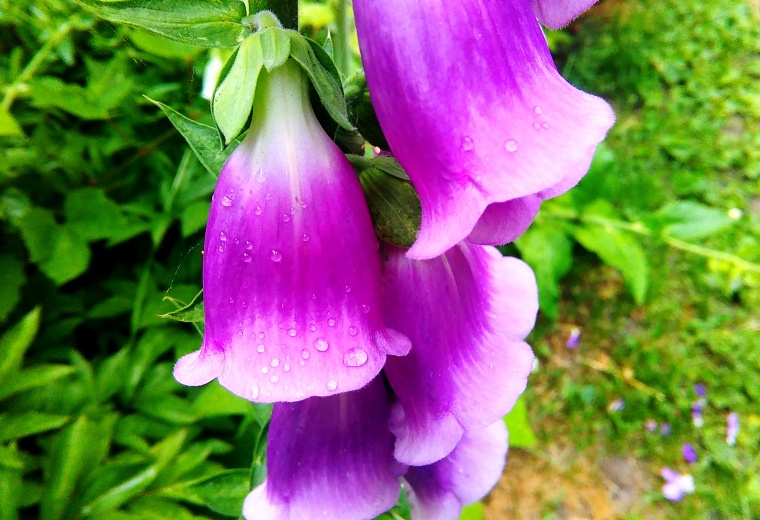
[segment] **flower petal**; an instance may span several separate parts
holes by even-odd
[[[575,89],[558,74],[540,27],[528,2],[521,0],[462,0],[457,2],[404,0],[353,0],[359,39],[372,101],[391,150],[410,177],[422,200],[421,231],[409,254],[415,258],[434,258],[469,235],[488,205],[537,194],[544,198],[574,185],[588,169],[597,144],[603,139],[615,119],[607,102]]]
[[[378,378],[360,390],[324,398],[313,398],[297,403],[278,403],[274,405],[269,431],[267,453],[267,480],[248,495],[244,505],[243,514],[247,520],[299,520],[315,518],[339,518],[343,520],[363,520],[375,517],[395,505],[400,490],[398,478],[406,469],[392,459],[393,438],[386,426],[388,415],[388,395],[382,378]]]
[[[477,501],[487,494],[497,483],[504,468],[508,446],[506,425],[500,420],[483,429],[467,431],[452,453],[442,460],[431,465],[418,467],[410,467],[404,478],[409,485],[408,496],[412,511],[412,520],[458,520],[463,506]]]
[[[582,14],[598,1],[596,0],[532,0],[533,11],[538,20],[544,25],[552,29],[560,29]]]
[[[446,456],[454,447],[466,429],[482,428],[505,415],[525,388],[533,361],[532,349],[522,340],[533,327],[538,307],[536,282],[530,268],[519,260],[502,257],[494,248],[461,243],[440,257],[425,261],[412,260],[399,248],[385,246],[384,285],[386,323],[410,337],[413,346],[409,354],[402,358],[387,358],[385,372],[398,400],[392,415],[391,428],[397,436],[395,457],[403,463],[417,465],[429,464]]]
[[[534,220],[543,199],[536,195],[531,195],[504,202],[491,204],[487,207],[468,237],[468,241],[478,244],[493,245],[505,244],[511,242],[523,234]]]
[[[213,198],[204,246],[204,277],[205,333],[201,354],[181,360],[175,368],[175,378],[186,385],[202,384],[216,376],[225,387],[241,397],[260,402],[289,401],[361,388],[381,370],[387,354],[404,354],[410,346],[405,337],[385,328],[381,317],[379,249],[359,181],[344,155],[322,130],[309,104],[306,79],[298,66],[289,63],[259,79],[251,131],[223,167]]]

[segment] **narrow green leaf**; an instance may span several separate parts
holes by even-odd
[[[282,65],[288,58],[290,54],[290,37],[288,33],[280,28],[272,27],[253,36],[259,38],[262,51],[263,64],[268,72]]]
[[[4,109],[0,109],[0,136],[22,136],[24,135],[23,131],[20,126],[10,113]]]
[[[57,437],[50,454],[50,473],[47,477],[46,485],[40,507],[40,520],[58,520],[66,517],[66,513],[75,488],[83,469],[82,461],[90,449],[88,422],[87,416],[81,416]]]
[[[215,380],[205,386],[193,403],[193,407],[198,415],[205,418],[210,417],[230,415],[249,415],[253,413],[253,406],[250,402],[235,395],[224,388]]]
[[[664,229],[665,234],[678,239],[687,240],[694,240],[709,237],[733,225],[736,221],[730,218],[726,212],[691,201],[679,201],[667,205],[657,212],[656,216],[665,220],[670,223]]]
[[[41,309],[37,307],[26,315],[0,338],[0,352],[2,352],[2,356],[0,356],[0,383],[4,382],[12,372],[16,371],[20,365],[23,358],[24,354],[31,344],[38,331],[40,319]]]
[[[0,400],[4,399],[14,394],[49,384],[58,379],[68,376],[76,371],[74,367],[67,365],[42,365],[28,368],[27,368],[18,373],[13,375],[2,385],[0,385]]]
[[[294,31],[288,31],[291,37],[290,54],[293,59],[300,64],[308,76],[321,102],[333,120],[341,127],[352,132],[354,127],[349,120],[342,88],[338,74],[332,61],[325,51],[315,42],[306,38]]]
[[[627,284],[636,303],[640,305],[644,303],[648,287],[648,278],[649,268],[645,253],[641,245],[635,238],[616,229],[600,226],[589,226],[576,229],[574,236],[583,247],[597,254],[604,263],[619,270]]]
[[[22,473],[20,469],[13,469],[0,467],[0,518],[4,520],[18,520],[19,516],[18,511],[19,505],[19,500],[22,495]]]
[[[203,501],[208,508],[217,513],[227,516],[238,517],[242,509],[244,499],[250,491],[250,471],[246,469],[233,469],[221,473],[192,486],[189,491]]]
[[[241,25],[240,21],[246,15],[243,3],[238,1],[220,0],[74,0],[80,5],[96,15],[112,22],[133,26],[176,41],[206,47],[230,47],[239,44],[249,32],[249,28]]]
[[[215,121],[224,138],[225,144],[231,143],[242,131],[251,114],[258,77],[264,65],[260,38],[254,36],[246,39],[239,48],[236,54],[230,58],[234,61],[214,93],[212,104],[212,110]]]
[[[69,420],[69,416],[48,414],[36,412],[26,412],[22,413],[4,413],[0,414],[0,443],[22,438],[59,428]]]
[[[22,286],[26,283],[26,279],[23,262],[15,256],[9,255],[0,255],[0,273],[3,273],[3,282],[0,286],[0,323],[4,322],[11,313],[20,299]]]

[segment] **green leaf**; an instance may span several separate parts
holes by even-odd
[[[627,284],[636,303],[640,305],[644,303],[648,287],[648,278],[649,268],[645,253],[640,243],[633,237],[614,228],[603,226],[589,225],[585,227],[577,228],[574,233],[575,238],[584,248],[597,254],[604,263],[619,270]]]
[[[271,27],[255,35],[260,41],[262,53],[263,64],[268,72],[284,64],[290,54],[290,35],[285,31],[276,27]]]
[[[206,47],[231,47],[241,43],[249,32],[249,28],[241,25],[240,20],[246,15],[243,3],[238,1],[222,0],[74,0],[80,5],[89,11],[112,22],[133,26],[176,41]]]
[[[665,227],[664,233],[674,238],[685,240],[693,240],[707,237],[715,234],[733,225],[736,221],[730,218],[727,213],[692,201],[679,201],[667,205],[658,212],[655,216],[663,219],[667,222],[674,222]]]
[[[206,201],[197,201],[184,208],[180,216],[180,221],[182,236],[186,238],[205,228],[207,222],[210,209],[210,202]]]
[[[530,426],[527,407],[523,395],[517,401],[512,409],[507,416],[505,416],[504,421],[507,426],[509,434],[509,443],[510,447],[530,447],[536,445],[538,441]]]
[[[193,406],[198,416],[204,418],[229,415],[250,415],[253,411],[253,405],[248,401],[233,394],[221,386],[218,381],[214,380],[206,386],[194,401]]]
[[[26,412],[22,413],[4,413],[0,414],[0,443],[22,438],[44,432],[56,429],[62,426],[69,420],[68,416],[48,414],[36,412]]]
[[[94,188],[82,188],[68,193],[64,205],[64,213],[67,219],[67,226],[83,238],[89,241],[93,241],[117,236],[126,225],[126,220],[122,214],[118,205],[106,196],[102,189]]]
[[[171,58],[180,58],[188,60],[196,56],[202,49],[202,47],[172,40],[153,34],[138,30],[132,30],[129,34],[129,38],[135,46],[141,50],[160,57]]]
[[[100,103],[99,99],[82,86],[71,83],[66,83],[55,77],[40,77],[34,79],[29,83],[33,106],[40,108],[58,108],[85,120],[94,120],[105,119],[110,116],[109,111]]]
[[[31,344],[37,333],[39,328],[41,309],[37,307],[27,314],[17,323],[0,337],[0,352],[2,352],[2,356],[0,356],[0,383],[4,383],[10,374],[18,369],[22,361],[24,354]]]
[[[158,106],[169,119],[172,124],[186,140],[200,162],[212,176],[217,177],[234,147],[230,146],[225,150],[220,150],[218,131],[212,127],[192,120],[177,112],[167,105],[155,100],[146,98],[151,102]]]
[[[333,120],[341,127],[350,131],[355,129],[348,118],[347,110],[339,75],[332,61],[325,51],[315,42],[293,31],[288,31],[291,37],[291,49],[290,54],[293,59],[298,62],[307,74],[321,102]]]
[[[61,285],[77,277],[86,271],[89,264],[91,253],[88,245],[66,227],[60,227],[54,242],[50,257],[39,265],[41,271],[54,281],[57,285]]]
[[[23,130],[11,114],[6,109],[0,109],[0,136],[24,136]]]
[[[26,277],[24,271],[24,265],[17,257],[9,255],[0,255],[0,273],[3,273],[3,282],[0,286],[0,323],[4,322],[12,312],[21,297],[21,288],[26,282]]]
[[[215,121],[224,138],[225,145],[231,143],[242,131],[250,116],[253,105],[258,77],[264,65],[261,42],[259,38],[254,36],[246,39],[231,58],[232,64],[215,90],[212,103],[212,110]]]
[[[213,511],[226,516],[239,517],[245,498],[250,491],[250,471],[246,469],[234,469],[220,473],[193,485],[186,490],[190,496],[197,498],[200,502]]]
[[[18,512],[19,502],[22,492],[23,483],[22,478],[22,473],[20,469],[13,469],[4,467],[0,467],[0,517],[4,520],[18,520],[19,516]]]
[[[568,236],[560,230],[552,226],[544,224],[537,224],[528,229],[526,233],[517,240],[515,244],[523,259],[533,269],[536,276],[538,287],[540,308],[549,318],[556,319],[559,314],[559,299],[560,295],[559,282],[564,275],[568,273],[572,265],[572,242]]]
[[[13,375],[2,385],[0,385],[0,400],[17,393],[27,391],[42,386],[44,386],[69,375],[77,371],[74,367],[67,365],[42,365],[28,368],[27,368],[18,373]]]
[[[483,520],[485,517],[485,512],[484,507],[482,502],[476,502],[463,508],[462,512],[458,520]]]

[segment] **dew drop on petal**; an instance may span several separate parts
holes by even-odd
[[[278,367],[280,363],[279,359],[277,358],[273,358],[271,362],[271,366],[274,368]]]
[[[259,389],[258,385],[253,385],[251,388],[251,399],[256,399],[259,395]]]
[[[290,365],[288,364],[284,364],[283,369],[285,372],[289,372],[290,370]]]
[[[288,214],[283,214],[283,222],[287,223],[291,221],[291,216]]]
[[[313,332],[317,330],[317,326],[315,324],[311,324],[309,327],[309,329]]]
[[[338,385],[337,381],[333,380],[331,380],[326,383],[326,387],[328,391],[334,391],[337,389]]]
[[[301,360],[299,363],[300,366],[305,366],[305,361]]]
[[[304,233],[302,239],[303,242],[308,242],[310,240],[310,236],[308,234]]]
[[[337,321],[333,318],[329,318],[328,321],[328,326],[332,327],[335,326],[336,322]]]
[[[239,244],[240,240],[239,238],[235,238],[234,241],[235,244]]]
[[[350,367],[359,367],[363,365],[367,362],[368,358],[367,352],[362,349],[358,348],[354,348],[345,352],[343,358],[343,362],[345,366]]]
[[[259,344],[256,348],[257,352],[262,353],[265,351],[265,347],[263,344]]]
[[[548,129],[550,128],[550,124],[547,122],[545,122],[540,126],[544,129]]]
[[[362,310],[365,314],[369,313],[370,309],[370,306],[366,304],[363,304],[362,306]]]
[[[243,261],[246,263],[250,263],[252,260],[252,256],[248,253],[244,252],[243,255]]]
[[[244,334],[243,330],[242,329],[238,331],[238,336],[241,336],[241,338]]]
[[[218,248],[219,253],[220,252],[223,252],[224,250],[224,248],[221,244]]]
[[[264,176],[263,168],[260,167],[255,177],[258,182],[260,183],[264,183],[265,179],[265,174]]]
[[[534,106],[533,110],[534,114],[538,115],[542,114],[542,108],[539,106]]]
[[[250,241],[246,241],[245,244],[245,249],[248,250],[252,250],[253,248],[253,246],[251,242]]]
[[[317,338],[314,342],[313,344],[315,349],[321,352],[325,352],[329,347],[329,343],[323,338]]]
[[[282,260],[282,254],[279,252],[275,250],[271,250],[270,257],[270,258],[273,262],[278,263]]]
[[[346,293],[350,293],[351,291],[351,287],[347,285],[345,287],[345,291]]]
[[[269,368],[265,366],[261,370],[262,374],[267,374],[269,372]]]
[[[279,381],[279,377],[277,375],[273,375],[272,377],[271,375],[270,381],[273,383],[277,383]]]
[[[291,337],[295,337],[297,334],[297,333],[296,329],[292,328],[291,327],[288,331],[288,335]]]
[[[233,199],[226,195],[222,198],[221,204],[222,206],[227,207],[231,207],[233,204]]]
[[[518,150],[518,146],[517,142],[513,139],[510,139],[505,142],[504,146],[505,150],[511,153],[513,153],[517,151]]]
[[[474,147],[474,142],[471,137],[468,136],[463,138],[461,146],[461,150],[465,152],[473,151]]]
[[[257,217],[258,216],[262,215],[263,211],[263,209],[261,206],[257,206],[254,211],[254,213]]]
[[[219,237],[220,241],[227,241],[227,236],[224,231],[221,231]]]
[[[539,123],[534,123],[533,126],[534,129],[537,130],[541,130],[541,124]]]
[[[302,358],[304,359],[308,359],[310,356],[309,350],[303,349],[301,355]]]
[[[348,328],[348,333],[352,336],[356,336],[357,332],[357,328],[353,326],[352,326]]]
[[[258,336],[259,339],[263,339],[265,337],[265,333],[263,332],[259,332],[257,336]]]

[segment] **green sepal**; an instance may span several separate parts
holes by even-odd
[[[214,93],[212,103],[212,112],[217,126],[223,137],[224,145],[229,144],[241,133],[250,117],[254,101],[256,85],[261,71],[264,66],[264,58],[261,41],[257,33],[246,39],[228,61],[222,74],[221,79]]]
[[[240,44],[250,32],[249,28],[241,23],[241,19],[246,15],[245,6],[242,2],[226,0],[75,0],[76,3],[97,16],[112,22],[126,24],[170,39],[203,47],[231,47]]]
[[[415,242],[421,219],[421,206],[419,197],[399,163],[393,157],[383,156],[370,159],[350,155],[349,159],[359,174],[360,181],[366,197],[377,237],[386,242],[408,248]]]
[[[288,33],[278,28],[269,28],[256,35],[260,40],[260,45],[262,50],[263,64],[267,71],[271,71],[283,65],[290,55],[291,49],[291,39]]]
[[[349,119],[358,129],[362,136],[371,144],[385,150],[391,150],[389,146],[380,125],[371,101],[369,91],[367,87],[366,80],[363,70],[359,70],[349,77],[345,86],[345,100],[348,113]]]

